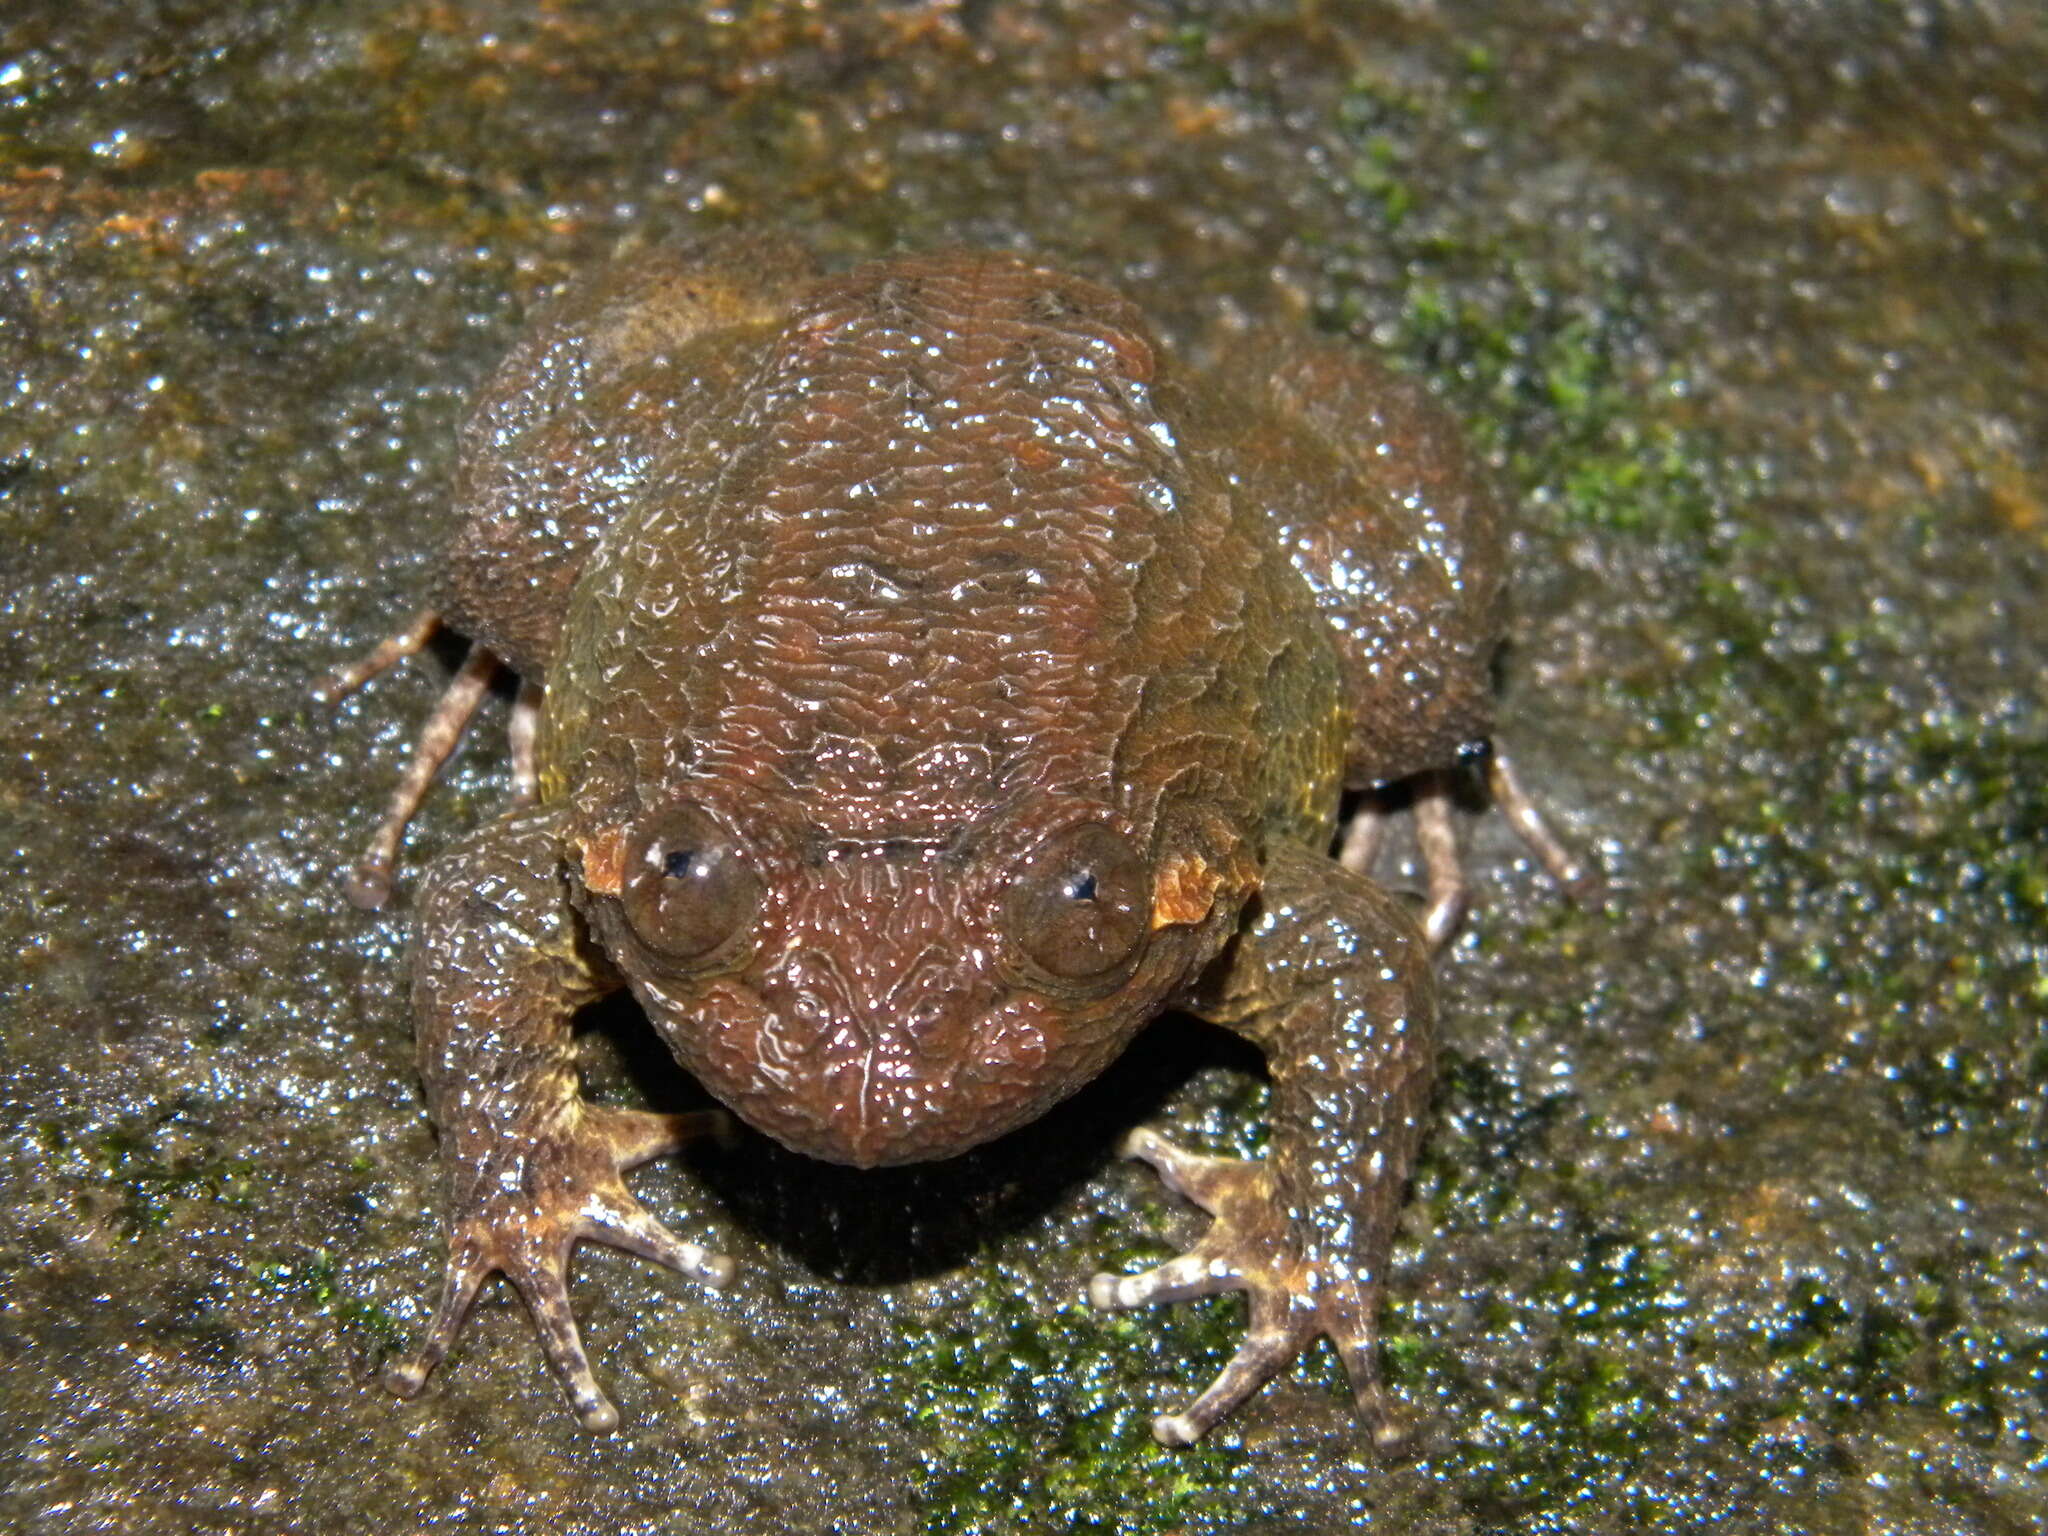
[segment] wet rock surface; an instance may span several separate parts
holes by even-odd
[[[447,1529],[453,1531],[2024,1531],[2048,1502],[2048,1286],[2042,1170],[2048,1050],[2048,620],[2044,452],[2048,24],[2017,5],[1611,4],[1286,6],[25,5],[0,22],[0,858],[0,1360],[0,1519],[27,1531]],[[450,661],[416,665],[328,715],[307,688],[421,602],[438,539],[460,405],[538,295],[627,239],[776,220],[841,255],[953,243],[1026,247],[1124,288],[1189,337],[1274,314],[1382,346],[1444,394],[1525,510],[1503,737],[1615,889],[1605,912],[1560,904],[1496,819],[1472,824],[1482,907],[1443,968],[1449,1053],[1386,1323],[1395,1389],[1427,1433],[1417,1460],[1376,1466],[1323,1352],[1189,1453],[1154,1447],[1145,1425],[1222,1363],[1240,1324],[1231,1300],[1105,1319],[1081,1301],[1088,1273],[1161,1259],[1199,1223],[1109,1148],[1146,1115],[1215,1150],[1258,1144],[1257,1061],[1191,1024],[1157,1027],[1113,1074],[1041,1124],[951,1165],[873,1175],[820,1167],[753,1140],[635,1176],[652,1207],[743,1261],[741,1283],[715,1297],[617,1253],[585,1251],[580,1315],[627,1424],[603,1439],[577,1432],[502,1286],[421,1402],[399,1405],[375,1385],[378,1362],[419,1328],[440,1263],[439,1194],[401,994],[405,909],[364,918],[338,886]],[[586,1030],[591,1090],[617,1102],[694,1102],[628,1007]],[[457,761],[412,839],[411,871],[503,801],[505,756],[488,726]]]

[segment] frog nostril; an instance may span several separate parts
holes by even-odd
[[[938,997],[927,997],[912,1004],[904,1013],[904,1026],[913,1038],[921,1042],[930,1042],[941,1033],[947,1021],[948,1011],[945,999]]]
[[[786,1008],[787,1028],[785,1032],[792,1044],[809,1047],[832,1033],[836,1020],[836,1011],[821,994],[810,992],[798,992],[790,1000]]]

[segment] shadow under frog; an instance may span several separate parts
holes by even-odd
[[[1435,1004],[1429,957],[1463,909],[1450,805],[1453,767],[1484,754],[1508,575],[1501,517],[1442,416],[1414,390],[1348,350],[1247,340],[1225,380],[1184,371],[1115,292],[1007,254],[904,255],[825,275],[788,241],[729,236],[629,257],[571,289],[541,313],[479,396],[464,427],[456,488],[462,514],[437,607],[334,685],[339,693],[451,625],[474,640],[353,883],[358,900],[382,900],[406,819],[501,665],[519,674],[513,749],[520,805],[434,863],[417,898],[411,970],[421,1072],[448,1176],[450,1255],[441,1301],[420,1350],[387,1374],[409,1396],[442,1359],[482,1281],[503,1272],[530,1306],[545,1354],[587,1427],[618,1422],[586,1359],[565,1286],[572,1247],[602,1241],[722,1286],[732,1261],[672,1235],[625,1188],[623,1172],[707,1132],[718,1116],[615,1109],[582,1097],[570,1021],[587,1002],[630,990],[672,1056],[743,1120],[800,1154],[863,1169],[947,1159],[1031,1122],[1102,1074],[1152,1018],[1178,1009],[1233,1031],[1264,1053],[1272,1086],[1267,1158],[1200,1158],[1141,1128],[1122,1144],[1214,1219],[1193,1250],[1141,1275],[1095,1277],[1089,1299],[1107,1309],[1245,1290],[1248,1335],[1215,1383],[1153,1428],[1169,1444],[1196,1440],[1321,1335],[1334,1342],[1376,1443],[1402,1436],[1379,1378],[1376,1321],[1394,1225],[1430,1098]],[[1340,796],[1422,776],[1411,808],[1431,887],[1423,924],[1368,876],[1382,818],[1360,817],[1331,859]],[[1496,756],[1493,794],[1562,880],[1581,878]]]
[[[865,1169],[813,1160],[742,1124],[692,1145],[686,1153],[691,1174],[716,1201],[719,1212],[823,1279],[853,1285],[892,1285],[947,1274],[986,1250],[991,1240],[1035,1225],[1095,1174],[1125,1131],[1158,1115],[1169,1098],[1198,1074],[1214,1068],[1256,1076],[1263,1067],[1257,1049],[1226,1031],[1180,1015],[1168,1015],[1143,1032],[1104,1072],[1042,1116],[991,1142],[942,1160]],[[705,1098],[629,1000],[617,997],[592,1006],[577,1022],[586,1062],[595,1050],[611,1083],[624,1082],[641,1102],[677,1110],[698,1105]]]

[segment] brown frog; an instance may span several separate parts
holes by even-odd
[[[1377,1442],[1398,1438],[1377,1368],[1375,1324],[1396,1216],[1429,1102],[1435,1009],[1429,958],[1462,909],[1447,775],[1484,751],[1507,576],[1501,522],[1442,416],[1414,390],[1348,349],[1243,345],[1224,381],[1180,367],[1117,293],[1008,254],[899,255],[828,276],[788,241],[729,237],[625,258],[550,305],[484,389],[462,433],[457,533],[439,607],[330,686],[338,695],[450,624],[475,640],[353,885],[358,901],[382,901],[405,822],[501,662],[524,681],[512,724],[522,804],[433,864],[419,898],[412,966],[420,1068],[449,1178],[450,1262],[426,1343],[387,1378],[410,1396],[444,1355],[482,1281],[502,1271],[530,1306],[545,1354],[588,1428],[617,1423],[581,1346],[564,1279],[575,1243],[606,1242],[722,1286],[732,1262],[673,1236],[628,1192],[621,1173],[707,1130],[715,1118],[607,1109],[580,1096],[570,1018],[598,995],[629,987],[678,1061],[744,1120],[801,1153],[861,1167],[947,1157],[1029,1121],[1091,1079],[1157,1014],[1177,1008],[1244,1034],[1271,1064],[1271,1153],[1261,1161],[1195,1156],[1142,1129],[1125,1146],[1215,1218],[1193,1250],[1144,1274],[1095,1277],[1089,1298],[1102,1309],[1246,1290],[1248,1337],[1213,1385],[1154,1427],[1163,1442],[1193,1442],[1322,1334],[1332,1339]],[[1415,819],[1431,888],[1423,920],[1367,876],[1380,821],[1362,818],[1332,858],[1340,794],[1419,775]],[[1561,880],[1583,879],[1494,754],[1492,791]]]

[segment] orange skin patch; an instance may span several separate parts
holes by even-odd
[[[616,897],[622,891],[627,834],[623,827],[611,827],[601,831],[581,846],[583,882],[587,890],[597,894]]]
[[[1150,926],[1155,930],[1174,925],[1193,925],[1209,916],[1222,883],[1222,875],[1199,855],[1184,855],[1171,860],[1162,870],[1156,885]]]

